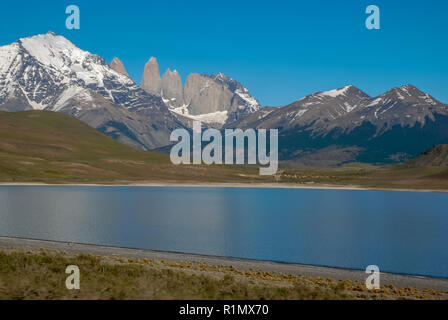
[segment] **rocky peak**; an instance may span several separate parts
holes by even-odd
[[[428,94],[421,91],[414,86],[409,84],[404,86],[391,89],[385,93],[377,97],[366,100],[363,107],[358,109],[352,116],[342,119],[340,123],[336,123],[337,126],[352,129],[366,122],[373,124],[377,129],[376,135],[380,135],[396,126],[405,127],[424,126],[428,119],[435,122],[435,115],[440,114],[444,115],[448,113],[447,107]]]
[[[128,77],[130,77],[129,76],[121,60],[116,57],[111,61],[110,65],[111,69],[112,69]]]
[[[328,91],[320,92],[311,95],[311,96],[324,98],[328,99],[330,98],[334,98],[342,100],[353,99],[353,98],[358,99],[365,99],[370,98],[368,95],[361,90],[356,87],[352,85],[348,85],[341,88]]]
[[[0,106],[13,97],[25,101],[33,109],[50,109],[57,108],[61,99],[66,100],[82,89],[88,88],[101,94],[107,99],[117,104],[122,104],[127,107],[135,107],[146,106],[148,102],[147,93],[137,87],[131,79],[112,70],[102,57],[80,49],[67,39],[52,33],[47,33],[21,39],[10,45],[0,47],[0,80],[0,96]]]
[[[265,113],[264,108],[257,112],[254,126],[262,128],[276,128],[291,129],[295,127],[307,127],[315,131],[323,131],[332,123],[338,119],[347,117],[347,115],[355,112],[364,108],[365,103],[368,102],[370,97],[364,92],[352,85],[348,85],[341,88],[313,93],[289,105],[271,110]]]
[[[162,78],[161,87],[161,93],[165,103],[171,108],[182,107],[184,104],[183,90],[182,85],[181,78],[177,70],[172,71],[168,68]]]
[[[397,87],[392,89],[388,91],[384,94],[378,97],[377,100],[381,101],[385,101],[392,100],[410,104],[431,105],[437,105],[441,103],[431,96],[412,85],[408,84],[401,87]]]
[[[219,114],[221,124],[227,121],[233,121],[243,115],[257,111],[260,107],[258,101],[252,97],[247,89],[243,87],[240,83],[221,73],[214,75],[191,73],[187,79],[184,90],[184,101],[188,108],[188,114],[193,115],[210,114],[214,113]]]
[[[48,33],[21,39],[9,45],[0,46],[0,110],[11,111],[18,111],[34,109],[68,113],[116,139],[135,147],[148,149],[168,144],[171,131],[180,126],[179,122],[168,110],[160,97],[148,93],[139,87],[128,77],[112,69],[102,57],[80,49],[64,37]]]
[[[159,67],[156,57],[151,57],[145,66],[141,84],[141,87],[146,91],[152,94],[161,95],[162,84],[162,80],[160,76]]]
[[[230,107],[230,99],[231,93],[214,81],[205,75],[200,75],[196,73],[192,73],[187,79],[184,91],[184,101],[188,106],[190,114],[195,115],[206,114],[221,111],[226,111],[226,108]]]
[[[287,110],[300,110],[300,116],[295,116],[296,120],[306,113],[308,118],[311,114],[315,114],[312,118],[320,119],[333,120],[362,107],[363,103],[370,98],[366,93],[352,85],[348,85],[341,88],[328,91],[314,93],[305,97],[286,107]]]
[[[191,73],[188,77],[183,89],[180,75],[176,70],[172,71],[168,68],[161,79],[156,58],[151,58],[145,67],[141,87],[148,92],[154,94],[161,96],[165,105],[169,107],[174,114],[180,115],[184,118],[193,119],[197,116],[207,115],[206,119],[210,119],[209,123],[222,124],[229,120],[234,120],[240,116],[254,112],[260,108],[260,103],[249,94],[249,91],[238,82],[221,73],[209,75],[207,74]],[[207,122],[203,116],[201,119]]]
[[[222,73],[215,74],[208,76],[216,82],[226,87],[231,91],[234,92],[238,91],[243,92],[245,88],[237,81],[229,77]]]
[[[196,94],[200,93],[202,89],[206,88],[207,84],[207,79],[198,73],[191,73],[188,77],[186,83],[185,82],[184,94],[184,98],[185,104],[189,105],[192,99]]]

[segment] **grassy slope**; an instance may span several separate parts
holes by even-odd
[[[159,261],[144,259],[126,259],[118,257],[93,256],[84,254],[76,255],[53,251],[27,252],[20,250],[0,250],[0,299],[252,299],[256,300],[263,299],[448,299],[448,293],[432,290],[420,290],[413,288],[396,288],[391,285],[382,286],[379,290],[368,291],[363,283],[357,282],[305,277],[252,270],[240,270],[231,266],[206,265],[201,263]],[[78,265],[81,275],[80,290],[70,291],[65,288],[65,268],[70,265]]]
[[[219,166],[172,166],[168,155],[138,151],[113,140],[80,121],[69,116],[52,112],[32,111],[14,113],[0,112],[0,181],[7,182],[39,182],[60,183],[64,182],[87,183],[99,182],[104,183],[126,181],[211,181],[238,181],[242,182],[246,180],[241,174],[252,175],[254,180],[259,179],[258,170]]]

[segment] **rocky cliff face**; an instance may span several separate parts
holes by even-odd
[[[161,80],[157,59],[152,56],[145,66],[141,84],[142,88],[149,93],[160,96],[162,87],[162,78]]]
[[[183,89],[181,78],[179,74],[176,70],[172,71],[169,68],[160,79],[159,67],[156,58],[151,58],[145,67],[141,87],[149,93],[163,97],[163,101],[175,116],[186,125],[190,126],[193,120],[200,120],[206,125],[220,127],[227,122],[233,121],[259,110],[260,106],[257,100],[252,97],[247,89],[243,87],[240,83],[221,73],[216,75],[212,75],[193,73],[189,75]]]
[[[180,107],[184,105],[184,98],[183,89],[182,85],[181,78],[177,70],[172,71],[168,68],[162,78],[161,87],[161,94],[165,103],[171,108],[175,108]]]
[[[235,120],[242,117],[259,110],[260,106],[259,104],[240,83],[221,73],[214,75],[207,75],[191,74],[187,80],[184,91],[184,100],[188,110],[188,114],[193,116],[205,114],[227,112],[227,117],[226,122]]]
[[[130,77],[129,76],[121,60],[116,57],[111,61],[110,65],[111,69],[112,69],[128,77]]]
[[[228,88],[207,75],[201,75],[194,73],[188,77],[185,87],[185,102],[188,106],[189,114],[194,115],[207,114],[222,111],[226,111],[230,112],[237,109],[236,101],[232,99],[234,95]]]
[[[174,113],[191,120],[200,120],[210,126],[221,127],[226,123],[231,122],[244,117],[259,110],[260,106],[257,100],[252,97],[247,89],[243,87],[240,83],[221,73],[214,75],[200,74],[194,73],[189,75],[184,88],[184,106],[173,110]]]

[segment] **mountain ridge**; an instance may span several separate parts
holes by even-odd
[[[282,160],[294,161],[307,165],[318,165],[324,163],[341,164],[356,161],[382,164],[402,162],[412,158],[433,145],[447,142],[448,128],[448,106],[440,102],[428,94],[421,91],[411,84],[393,88],[375,98],[369,96],[356,87],[349,85],[342,88],[323,92],[316,92],[286,106],[280,107],[263,108],[248,117],[227,125],[226,128],[240,128],[279,129],[279,140],[280,156]],[[309,157],[313,154],[319,154],[319,157]],[[310,162],[311,158],[318,159]]]
[[[97,128],[106,124],[97,122],[101,109],[106,108],[110,110],[115,109],[115,122],[120,123],[115,129],[123,132],[122,137],[130,131],[136,139],[131,145],[146,150],[159,146],[169,144],[169,135],[172,130],[183,126],[169,111],[160,97],[148,93],[142,89],[130,78],[114,70],[99,56],[80,49],[67,39],[48,31],[48,33],[20,39],[12,44],[0,47],[0,111],[44,110],[68,113],[76,117],[80,113],[84,114],[83,121]],[[79,109],[80,104],[84,106],[83,110]],[[142,122],[146,123],[144,127],[140,126]],[[129,112],[135,117],[128,117]],[[127,138],[121,142],[128,143]]]
[[[213,74],[205,74],[193,73],[189,74],[184,87],[179,74],[176,70],[172,71],[169,67],[161,78],[160,74],[158,62],[155,57],[151,57],[145,66],[141,84],[141,87],[148,92],[155,95],[160,96],[171,112],[181,121],[191,127],[192,120],[200,120],[207,126],[216,127],[220,128],[226,123],[231,122],[242,117],[259,110],[261,106],[257,100],[251,96],[248,89],[243,86],[237,81],[221,73]]]
[[[109,66],[102,57],[80,49],[66,38],[49,33],[20,39],[12,44],[0,47],[0,110],[9,111],[38,110],[56,111],[74,116],[102,132],[121,142],[142,150],[150,150],[170,145],[169,135],[174,129],[181,128],[189,129],[193,120],[201,120],[206,126],[221,129],[232,128],[279,129],[280,159],[290,161],[317,161],[339,164],[354,161],[363,161],[373,163],[393,163],[408,160],[435,144],[448,143],[448,106],[410,84],[394,88],[374,98],[351,84],[337,89],[312,93],[288,105],[279,107],[261,107],[259,103],[241,83],[221,73],[209,74],[190,73],[184,87],[178,71],[169,69],[161,77],[156,57],[148,60],[140,86],[128,76],[123,63],[116,57]]]

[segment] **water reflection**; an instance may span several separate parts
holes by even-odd
[[[0,235],[89,243],[138,248],[261,259],[362,269],[371,264],[376,264],[384,271],[421,274],[448,277],[448,250],[444,247],[448,239],[447,194],[370,191],[226,188],[140,187],[63,187],[1,186],[0,191]]]

